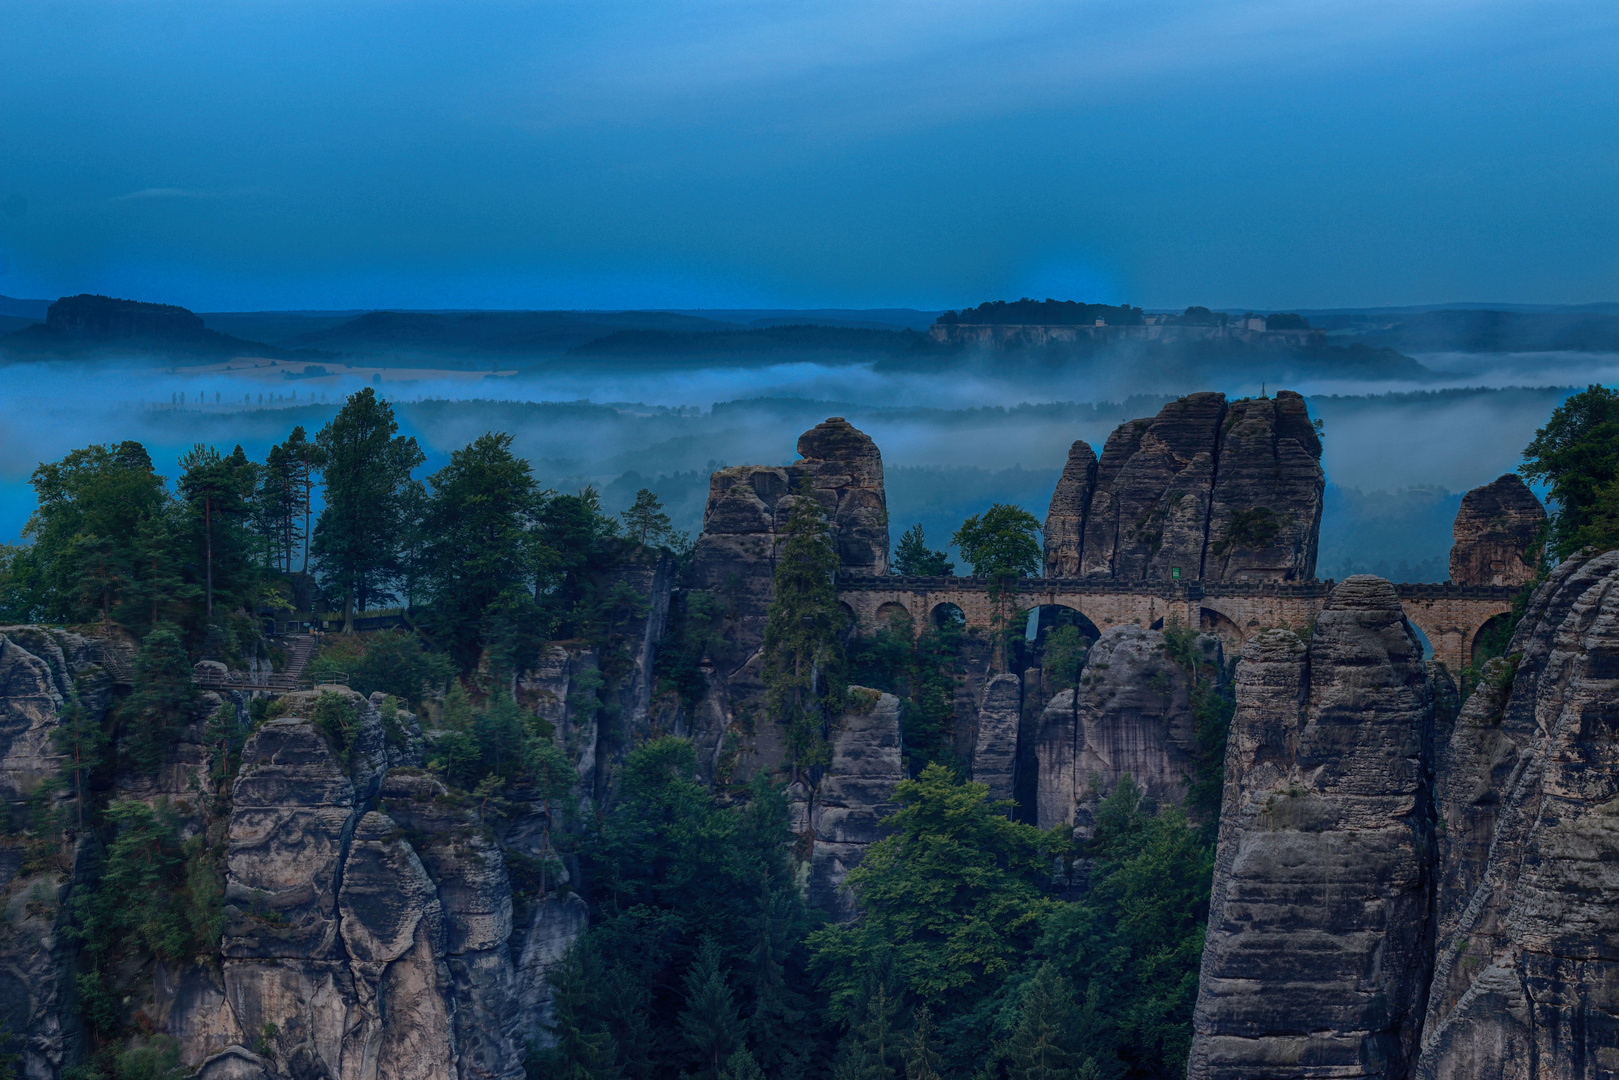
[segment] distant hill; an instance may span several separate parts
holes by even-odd
[[[927,338],[914,331],[799,324],[702,331],[676,331],[645,329],[619,331],[571,348],[566,355],[571,358],[613,358],[653,362],[665,358],[677,357],[745,363],[758,360],[775,360],[786,354],[821,360],[835,359],[860,360],[922,351],[941,353]]]
[[[246,341],[208,329],[197,315],[183,307],[87,294],[61,298],[48,306],[43,323],[31,324],[0,339],[0,350],[10,357],[83,355],[111,352],[161,353],[170,356],[213,357],[249,353],[277,355],[277,351],[261,343]]]
[[[571,348],[622,330],[686,331],[730,329],[730,324],[669,312],[496,311],[453,313],[394,311],[373,311],[332,327],[289,338],[282,345],[374,353],[470,353],[543,356],[560,354]]]
[[[1406,316],[1390,317],[1363,316],[1311,317],[1315,325],[1374,346],[1387,346],[1407,352],[1453,351],[1475,353],[1557,351],[1619,352],[1619,314],[1596,311],[1531,312],[1496,310],[1436,310]]]
[[[46,300],[20,299],[0,295],[0,316],[11,318],[21,318],[35,321],[44,320],[50,302]]]

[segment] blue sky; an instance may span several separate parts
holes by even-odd
[[[480,3],[5,0],[0,18],[0,294],[43,297],[88,290],[184,304],[198,310],[301,307],[954,306],[1028,294],[1144,304],[1297,307],[1473,301],[1572,303],[1619,300],[1619,5],[1609,0],[1514,2],[1025,2],[834,0]]]

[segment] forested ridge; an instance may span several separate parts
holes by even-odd
[[[527,1034],[531,1077],[1167,1077],[1184,1071],[1212,861],[1212,821],[1229,694],[1209,680],[1202,700],[1214,797],[1201,790],[1187,803],[1201,824],[1124,782],[1103,801],[1087,838],[1035,828],[1024,813],[968,780],[951,738],[952,701],[968,651],[993,648],[1006,664],[1044,663],[1054,688],[1082,679],[1086,640],[1074,626],[1055,627],[1034,656],[1021,636],[1017,579],[1038,569],[1038,522],[1016,507],[996,506],[966,522],[955,539],[976,572],[998,580],[1006,609],[988,634],[956,624],[848,628],[829,581],[836,559],[814,499],[802,499],[787,530],[766,630],[766,699],[789,744],[783,770],[739,779],[722,767],[707,781],[691,741],[657,729],[632,738],[615,713],[614,684],[628,663],[627,628],[646,615],[644,600],[608,571],[642,559],[678,568],[690,550],[649,491],[616,520],[603,515],[594,493],[542,491],[503,433],[481,435],[424,478],[421,451],[398,431],[389,403],[363,390],[315,435],[296,428],[260,462],[203,445],[187,453],[171,490],[140,443],[89,446],[35,471],[38,508],[20,545],[4,549],[0,619],[75,626],[133,650],[132,680],[95,724],[70,699],[57,733],[62,773],[12,810],[3,844],[22,850],[32,869],[80,870],[65,903],[84,1059],[63,1073],[81,1080],[185,1075],[175,1044],[141,1011],[142,985],[166,971],[216,963],[225,909],[223,828],[244,741],[289,707],[274,695],[254,696],[245,728],[228,702],[200,722],[217,773],[196,821],[137,793],[200,707],[193,662],[268,668],[284,662],[285,639],[266,634],[266,614],[404,608],[405,625],[377,632],[328,635],[308,673],[380,694],[387,738],[409,711],[432,727],[424,769],[490,828],[518,796],[551,807],[550,857],[532,863],[507,855],[514,893],[575,892],[589,907],[589,928],[551,972],[554,1014]],[[842,925],[806,902],[804,858],[815,841],[794,819],[789,783],[813,783],[826,765],[832,719],[884,693],[899,697],[905,770],[889,829],[847,880],[861,915]],[[600,663],[572,692],[595,700],[612,775],[580,775],[552,727],[516,695],[517,677],[556,641],[595,651]],[[723,591],[682,597],[658,653],[656,693],[694,702],[708,646],[732,620]],[[347,764],[359,721],[349,698],[321,693],[304,716]],[[954,568],[913,529],[901,543],[896,570],[949,574]],[[270,1055],[277,1033],[265,1030],[253,1047]],[[279,916],[268,908],[248,913],[270,927]]]

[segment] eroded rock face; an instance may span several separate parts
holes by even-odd
[[[1070,577],[1080,575],[1085,523],[1089,511],[1098,468],[1097,455],[1088,443],[1081,440],[1074,442],[1050,504],[1044,528],[1045,576],[1050,577]]]
[[[695,714],[668,726],[691,732],[705,768],[711,776],[726,731],[742,712],[763,714],[762,646],[767,607],[772,599],[775,556],[802,481],[824,509],[843,573],[877,576],[888,572],[889,539],[881,457],[874,442],[843,419],[834,417],[803,434],[798,442],[799,461],[787,466],[750,466],[722,469],[712,474],[704,524],[683,582],[687,594],[706,593],[726,612],[723,640],[709,658],[713,668],[710,693]],[[761,724],[747,740],[747,767],[775,767],[785,752],[775,725]]]
[[[1170,403],[1154,418],[1131,420],[1111,433],[1095,467],[1076,443],[1048,513],[1047,576],[1086,575],[1125,581],[1170,580],[1236,580],[1305,580],[1314,576],[1324,477],[1320,465],[1321,447],[1300,395],[1283,390],[1273,397],[1227,403],[1223,394],[1199,392]]]
[[[470,803],[452,798],[442,784],[415,768],[382,773],[385,754],[376,711],[359,712],[361,723],[347,763],[312,724],[295,716],[269,721],[253,733],[244,748],[231,812],[221,978],[198,976],[180,990],[167,1027],[181,1042],[184,1057],[206,1076],[335,1077],[399,1077],[519,1080],[528,1018],[522,1015],[510,949],[512,892],[500,849]],[[312,704],[313,695],[291,695],[298,704]],[[387,812],[366,809],[375,796]],[[372,703],[350,694],[357,710]],[[269,1047],[268,1056],[242,1048]]]
[[[840,889],[849,871],[858,865],[868,846],[884,836],[881,820],[895,809],[892,798],[894,788],[904,777],[901,755],[898,699],[892,695],[851,686],[850,693],[856,705],[832,724],[832,760],[815,791],[809,809],[809,822],[814,838],[809,892],[811,901],[841,919],[851,919],[856,914],[852,896]]]
[[[73,948],[64,935],[71,882],[83,877],[89,847],[81,841],[47,865],[29,864],[23,846],[0,845],[0,1013],[18,1040],[10,1049],[21,1054],[19,1076],[52,1078],[72,1063],[80,1033],[73,993]],[[68,704],[75,701],[93,724],[102,723],[113,683],[99,664],[100,644],[77,633],[39,626],[0,626],[0,821],[20,821],[40,783],[58,775],[61,758],[53,737]],[[60,811],[71,814],[73,793],[64,790],[56,798]]]
[[[1455,726],[1440,763],[1438,804],[1446,828],[1441,836],[1435,970],[1416,1075],[1424,1078],[1501,1077],[1566,1078],[1613,1075],[1619,1063],[1619,764],[1619,551],[1568,560],[1537,590],[1508,650],[1519,662],[1493,661]]]
[[[1324,474],[1319,463],[1323,451],[1300,394],[1280,390],[1274,397],[1232,402],[1222,423],[1216,482],[1210,512],[1202,577],[1218,581],[1290,581],[1314,579],[1324,491]]]
[[[1157,804],[1182,805],[1196,768],[1196,729],[1191,707],[1191,675],[1170,656],[1163,632],[1128,625],[1109,629],[1090,648],[1079,687],[1058,692],[1042,711],[1035,756],[1038,763],[1036,820],[1042,829],[1064,824],[1084,827],[1090,820],[1090,809],[1127,775]],[[1193,643],[1195,653],[1211,672],[1223,671],[1220,641],[1212,635],[1200,635]]]
[[[1019,725],[1022,707],[1022,678],[1013,674],[1001,674],[990,679],[985,686],[982,700],[977,713],[977,729],[972,760],[972,780],[989,786],[989,799],[997,801],[1013,798],[1018,750]]]
[[[1307,646],[1288,630],[1265,630],[1248,640],[1238,670],[1218,853],[1188,1076],[1196,1080],[1302,1077],[1403,1077],[1414,1059],[1431,959],[1430,929],[1434,694],[1418,641],[1405,623],[1394,588],[1380,579],[1357,575],[1333,590]]]
[[[1543,505],[1517,475],[1509,473],[1464,495],[1454,525],[1454,544],[1450,554],[1450,579],[1458,585],[1523,585],[1532,579],[1539,553],[1535,543],[1546,516]]]

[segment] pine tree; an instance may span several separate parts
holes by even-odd
[[[1076,1035],[1082,1027],[1079,1009],[1075,1002],[1071,984],[1049,962],[1041,965],[1025,991],[1017,1025],[1008,1041],[1006,1055],[1010,1080],[1073,1080],[1084,1059],[1081,1046],[1076,1045]]]
[[[178,635],[171,628],[161,627],[149,633],[134,661],[134,691],[119,709],[125,720],[130,760],[143,772],[150,774],[161,764],[188,717],[197,693],[192,677],[191,663]]]
[[[943,1064],[943,1057],[936,1045],[937,1035],[930,1010],[925,1006],[919,1006],[913,1013],[913,1028],[905,1040],[903,1050],[906,1080],[940,1080],[940,1070]]]
[[[903,576],[952,576],[955,566],[948,560],[947,552],[929,549],[926,545],[922,524],[917,523],[904,533],[896,547],[892,569],[893,573]]]
[[[903,1063],[906,1041],[896,1022],[903,1007],[902,995],[897,986],[887,954],[883,954],[868,965],[862,975],[860,992],[854,1007],[852,1022],[840,1046],[833,1073],[834,1080],[893,1080]]]
[[[549,1050],[530,1053],[538,1075],[553,1080],[617,1080],[621,1073],[616,1064],[617,1047],[611,1033],[603,1029],[593,1014],[600,1004],[598,992],[600,970],[593,954],[582,944],[574,944],[546,976],[553,992],[553,1019],[546,1027],[553,1041]]]
[[[412,471],[426,459],[413,438],[397,436],[398,426],[391,406],[368,387],[349,397],[341,411],[317,436],[325,484],[326,503],[315,525],[312,548],[325,577],[324,583],[344,600],[344,633],[352,633],[355,607],[364,610],[369,602],[391,598],[390,588],[401,572],[401,541],[408,524],[404,519],[405,491]]]
[[[662,511],[662,505],[655,493],[648,489],[644,488],[637,491],[633,505],[620,515],[626,523],[628,535],[642,546],[664,542],[669,539],[673,532],[669,516]]]
[[[297,425],[283,444],[297,497],[297,509],[302,511],[303,523],[301,535],[303,542],[303,556],[300,572],[307,573],[309,563],[313,490],[319,473],[325,461],[325,453],[319,444],[308,440],[305,429]]]
[[[743,1025],[722,966],[720,946],[712,937],[705,937],[684,980],[687,1008],[680,1014],[679,1025],[686,1042],[695,1050],[698,1066],[694,1076],[718,1079],[726,1062],[741,1041]]]
[[[786,731],[788,752],[796,777],[799,769],[825,764],[830,758],[824,729],[831,714],[842,705],[844,652],[842,637],[844,619],[837,597],[834,580],[839,558],[830,538],[823,510],[807,482],[801,486],[790,513],[774,575],[774,595],[768,607],[764,635],[764,678],[770,710]]]
[[[765,1080],[765,1075],[750,1051],[744,1047],[733,1052],[728,1059],[724,1068],[719,1075],[720,1080]]]
[[[75,794],[77,825],[83,828],[89,776],[100,766],[106,743],[106,734],[99,723],[94,722],[75,694],[64,706],[57,728],[52,733],[56,748],[64,757],[62,770]]]

